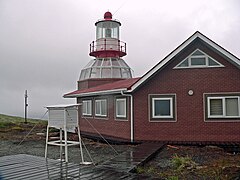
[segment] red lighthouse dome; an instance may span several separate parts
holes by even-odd
[[[104,19],[107,20],[111,20],[112,19],[112,15],[111,12],[107,11],[104,15]]]

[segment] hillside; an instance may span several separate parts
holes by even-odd
[[[25,119],[21,117],[5,115],[4,114],[0,114],[0,140],[7,140],[12,139],[17,140],[21,139],[32,130],[33,130],[29,137],[31,139],[38,138],[40,138],[36,136],[37,131],[38,132],[43,132],[46,130],[47,122],[48,121],[44,121],[36,119],[27,119],[27,123],[23,123],[25,122]]]

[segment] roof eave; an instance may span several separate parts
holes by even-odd
[[[117,94],[123,92],[123,91],[127,91],[127,88],[123,88],[119,89],[109,90],[99,91],[84,93],[75,94],[65,95],[62,97],[66,98],[70,98],[85,97],[89,96],[102,95],[113,94]]]

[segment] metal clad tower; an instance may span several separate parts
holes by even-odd
[[[119,40],[119,36],[120,32],[119,29],[121,24],[118,20],[112,19],[112,15],[109,11],[104,14],[104,19],[99,20],[95,23],[96,29],[96,41],[93,41],[90,45],[90,51],[89,55],[96,58],[92,60],[81,70],[79,81],[79,89],[82,89],[83,85],[81,85],[82,80],[85,82],[84,86],[87,86],[85,81],[89,80],[93,81],[98,80],[100,81],[104,79],[104,83],[107,82],[106,79],[109,79],[110,82],[116,80],[132,78],[132,70],[122,58],[122,57],[126,55],[126,43]],[[92,85],[88,85],[89,88]],[[91,83],[94,84],[96,83]]]

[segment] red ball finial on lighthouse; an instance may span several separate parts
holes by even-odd
[[[112,19],[112,15],[111,12],[107,11],[104,15],[104,19],[107,20],[111,20]]]

